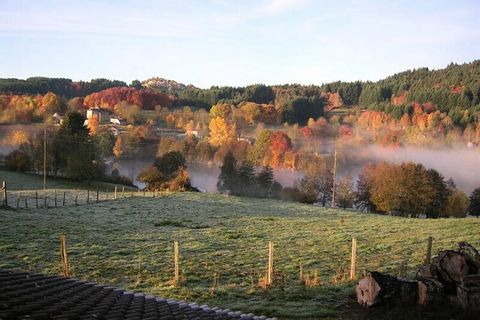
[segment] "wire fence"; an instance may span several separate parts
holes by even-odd
[[[161,194],[157,190],[153,191],[146,191],[138,189],[137,190],[127,189],[123,186],[117,186],[110,188],[82,189],[67,189],[9,190],[4,180],[0,189],[0,206],[18,209],[41,208],[51,208],[76,205],[85,205],[105,201],[109,201],[131,197],[157,197]]]

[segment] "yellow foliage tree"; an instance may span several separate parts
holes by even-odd
[[[216,117],[211,120],[209,125],[210,133],[210,143],[215,146],[220,146],[224,144],[228,144],[233,142],[237,139],[236,124],[230,124],[224,119],[220,117]]]
[[[210,110],[210,118],[213,119],[219,117],[225,119],[232,114],[232,106],[228,104],[224,103],[220,103],[222,104],[217,104],[213,106],[212,107]]]

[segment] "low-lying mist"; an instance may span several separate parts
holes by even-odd
[[[217,192],[217,182],[220,171],[219,166],[211,166],[199,163],[191,163],[187,165],[192,185],[203,192]],[[109,174],[113,169],[117,169],[121,175],[125,176],[131,179],[138,187],[143,188],[145,185],[137,179],[139,173],[145,168],[153,164],[153,161],[129,159],[122,160],[117,160],[114,162],[109,162],[107,168]],[[274,170],[274,179],[276,180],[284,186],[292,186],[294,181],[302,177],[301,173],[288,170]]]
[[[396,163],[408,162],[421,163],[427,168],[432,168],[438,171],[447,179],[451,177],[461,190],[469,194],[476,188],[480,186],[480,148],[449,148],[437,149],[410,147],[389,148],[373,145],[347,149],[339,153],[338,178],[348,173],[355,182],[365,164],[384,161]],[[205,164],[196,163],[187,165],[193,187],[194,186],[204,192],[217,192],[216,184],[220,171],[218,166],[209,166]],[[109,169],[117,168],[121,174],[131,178],[138,187],[144,187],[136,178],[141,170],[153,163],[151,161],[141,160],[117,160]],[[295,181],[302,178],[302,173],[289,170],[276,169],[273,177],[284,186],[292,186]]]
[[[480,148],[448,148],[436,149],[413,147],[385,148],[379,146],[372,145],[365,147],[361,147],[350,149],[344,153],[345,157],[344,161],[339,161],[344,167],[339,169],[339,171],[348,172],[355,178],[366,163],[375,163],[383,161],[397,163],[408,162],[421,163],[428,169],[433,168],[442,174],[447,179],[451,177],[460,189],[468,194],[476,188],[480,186]]]

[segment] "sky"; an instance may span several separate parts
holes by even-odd
[[[420,67],[443,68],[451,62],[460,63],[469,62],[480,58],[480,0],[417,0],[413,1],[321,0],[171,0],[167,1],[141,0],[0,0],[0,77],[26,78],[32,76],[64,77],[76,80],[88,80],[101,77],[129,82],[158,76],[205,88],[214,85],[240,86],[257,83],[272,84],[294,83],[317,84],[334,81],[377,80],[401,71]]]

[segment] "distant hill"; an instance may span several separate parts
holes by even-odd
[[[237,105],[242,102],[273,103],[276,108],[281,108],[296,99],[322,99],[326,102],[320,106],[326,105],[328,110],[338,107],[359,105],[365,108],[390,112],[393,108],[396,115],[401,116],[413,102],[432,104],[434,108],[444,112],[454,111],[459,115],[461,110],[470,109],[474,112],[480,110],[480,59],[469,63],[461,64],[452,63],[445,68],[436,70],[422,68],[405,71],[375,82],[366,81],[346,82],[339,81],[320,85],[307,86],[294,84],[277,86],[272,86],[257,84],[244,87],[214,87],[203,89],[159,77],[150,78],[141,82],[137,81],[129,86],[123,81],[104,79],[74,82],[70,79],[59,78],[34,77],[26,79],[0,78],[0,94],[34,95],[52,92],[65,98],[82,97],[111,88],[122,87],[141,89],[155,93],[163,93],[175,97],[174,105],[187,105],[208,108],[219,102],[225,102]]]

